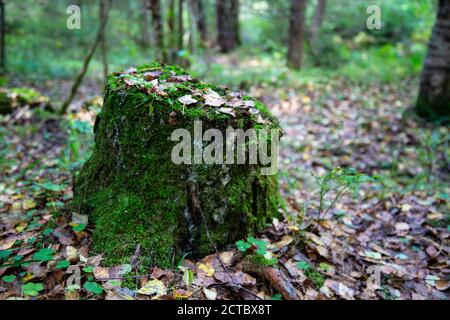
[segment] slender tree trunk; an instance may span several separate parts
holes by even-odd
[[[178,0],[178,27],[177,36],[178,34],[177,42],[177,46],[178,52],[179,52],[184,49],[183,43],[184,33],[183,14],[184,16],[184,1],[182,0]]]
[[[206,43],[208,40],[208,35],[206,19],[204,4],[203,0],[194,0],[196,12],[196,17],[197,29],[199,30],[200,36],[202,43]]]
[[[241,45],[240,28],[239,19],[240,9],[239,4],[239,0],[231,0],[231,13],[233,26],[233,30],[237,45]]]
[[[290,23],[288,42],[288,54],[287,59],[288,67],[298,70],[301,68],[302,62],[303,51],[304,43],[304,22],[305,18],[306,4],[307,0],[291,0]]]
[[[155,43],[156,53],[157,59],[161,60],[165,58],[165,51],[163,33],[163,27],[161,11],[161,5],[160,0],[150,0],[150,6],[152,15],[152,19],[153,31],[155,38]]]
[[[106,29],[102,32],[100,40],[100,47],[101,57],[103,65],[104,79],[106,81],[109,71],[107,54],[106,39]],[[100,0],[100,12],[99,17],[100,21],[102,21],[106,18],[103,17],[108,13],[106,12],[108,4],[108,0]]]
[[[312,23],[310,32],[311,34],[311,42],[313,43],[316,41],[318,33],[322,24],[324,18],[326,7],[326,0],[317,0],[317,5],[316,5]]]
[[[418,101],[417,100],[416,110],[419,115],[430,120],[436,120],[440,118],[450,117],[450,1],[446,0],[439,0],[437,16],[428,48],[428,54],[425,61],[422,73]]]
[[[238,0],[216,0],[217,28],[218,33],[218,37],[217,41],[221,52],[225,53],[230,52],[236,48],[239,42],[239,38],[238,34],[239,30],[239,20],[238,22],[239,5]]]
[[[191,0],[189,1],[191,10],[194,20],[197,31],[198,30],[202,44],[202,45],[206,43],[208,39],[206,24],[206,19],[202,0]]]
[[[168,40],[169,38],[168,53],[168,61],[170,64],[175,63],[176,57],[176,32],[175,27],[176,23],[175,22],[176,18],[175,13],[175,0],[167,0],[169,1],[168,6],[167,20],[168,20],[167,24],[168,24],[169,31]]]
[[[141,42],[142,48],[146,49],[150,46],[150,42],[149,21],[148,6],[147,0],[142,0],[142,35]]]
[[[6,34],[5,29],[6,25],[5,20],[5,5],[4,0],[0,0],[0,73],[5,73],[6,71],[6,49],[5,36]]]
[[[196,5],[195,0],[189,0],[189,35],[190,33],[189,40],[189,44],[190,50],[195,56],[197,49],[197,20]]]
[[[64,114],[69,106],[73,100],[84,77],[88,69],[91,60],[94,54],[96,49],[100,42],[105,30],[107,24],[109,13],[111,6],[111,0],[106,0],[106,4],[105,13],[103,16],[94,42],[89,50],[82,67],[73,84],[69,95],[63,103],[62,107],[59,114]]]

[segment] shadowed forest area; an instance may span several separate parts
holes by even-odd
[[[54,300],[232,300],[447,300],[450,296],[450,174],[450,1],[271,0],[54,0],[0,0],[0,299]],[[252,149],[252,136],[243,139],[245,165],[227,161],[234,158],[217,148],[210,153],[215,163],[194,162],[199,145],[205,162],[207,141],[216,147],[229,128],[244,130],[255,129],[259,149]],[[183,147],[183,161],[174,161],[175,130],[193,134],[192,149]],[[198,122],[215,137],[194,136]],[[261,161],[263,142],[269,150],[271,163]],[[258,160],[252,162],[252,150],[259,150]],[[278,169],[268,175],[263,172],[268,166]]]

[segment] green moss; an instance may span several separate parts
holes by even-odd
[[[141,89],[147,84],[128,85],[123,81],[130,74],[116,74],[108,78],[105,90],[104,105],[95,125],[95,146],[93,154],[75,180],[74,204],[81,212],[89,214],[92,221],[96,226],[93,239],[93,250],[104,255],[108,264],[128,263],[137,246],[141,246],[141,263],[146,266],[157,265],[170,268],[187,251],[199,256],[212,252],[212,246],[206,232],[207,226],[211,239],[220,248],[239,239],[245,234],[256,232],[266,225],[267,219],[278,214],[279,193],[276,177],[259,175],[258,165],[174,165],[171,160],[171,151],[176,142],[170,141],[171,132],[179,127],[193,131],[194,120],[201,119],[208,126],[216,128],[224,132],[228,126],[247,128],[255,126],[252,118],[238,112],[236,120],[200,103],[188,106],[181,105],[177,99],[193,90],[213,87],[197,81],[188,81],[174,84],[162,94]],[[181,68],[152,64],[138,67],[138,74],[132,74],[132,79],[138,79],[141,71],[160,70],[167,80],[172,75],[186,74]],[[171,114],[174,110],[177,114],[175,122],[171,121]],[[159,81],[164,82],[162,75]]]

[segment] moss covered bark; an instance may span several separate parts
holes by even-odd
[[[158,65],[146,65],[133,70],[112,75],[107,80],[102,111],[95,124],[95,147],[92,155],[76,178],[74,192],[76,209],[88,215],[96,226],[94,233],[94,251],[105,253],[106,261],[111,264],[127,262],[133,254],[138,244],[141,248],[141,258],[144,265],[172,266],[184,253],[191,252],[195,255],[203,255],[213,252],[205,226],[209,229],[210,237],[218,247],[222,247],[264,227],[268,219],[278,214],[279,194],[276,176],[262,176],[258,165],[238,165],[174,164],[171,159],[172,148],[178,143],[171,141],[171,133],[179,127],[193,132],[194,120],[202,120],[204,129],[215,128],[225,133],[227,127],[247,129],[253,127],[280,128],[265,107],[259,102],[250,103],[254,111],[236,108],[235,115],[219,112],[217,107],[206,105],[201,96],[206,90],[213,90],[226,98],[229,93],[213,86],[193,80],[177,67],[165,67]],[[199,102],[189,105],[182,104],[179,98],[192,93]],[[242,101],[251,99],[243,96]]]

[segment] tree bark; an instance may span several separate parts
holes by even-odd
[[[5,74],[6,70],[6,49],[5,36],[6,34],[5,29],[6,25],[5,20],[5,5],[4,0],[0,0],[0,72]]]
[[[291,0],[290,21],[289,33],[288,42],[288,54],[287,59],[288,67],[298,70],[302,67],[302,60],[304,44],[304,25],[306,6],[306,0]]]
[[[444,0],[439,1],[437,16],[428,48],[428,54],[425,61],[422,73],[419,94],[416,106],[416,110],[418,115],[429,120],[437,120],[443,118],[450,118],[450,1]]]
[[[163,27],[161,11],[161,5],[160,0],[150,0],[150,7],[152,15],[152,19],[153,31],[155,39],[155,45],[157,60],[161,60],[165,58],[165,51],[163,33]]]
[[[218,33],[218,37],[217,41],[221,52],[225,53],[233,51],[239,43],[239,16],[238,18],[239,10],[239,4],[238,0],[216,0],[217,28]]]
[[[73,84],[69,95],[63,103],[62,108],[61,106],[60,114],[64,114],[75,96],[82,81],[88,69],[91,60],[94,54],[96,49],[100,42],[101,38],[103,35],[107,24],[109,13],[111,6],[111,0],[107,0],[106,4],[105,15],[103,15],[103,19],[100,21],[100,25],[95,39],[86,57],[82,67]]]
[[[311,42],[313,43],[316,41],[318,33],[322,24],[324,17],[326,9],[326,0],[318,0],[317,3],[315,10],[313,19],[310,32],[311,34]]]

